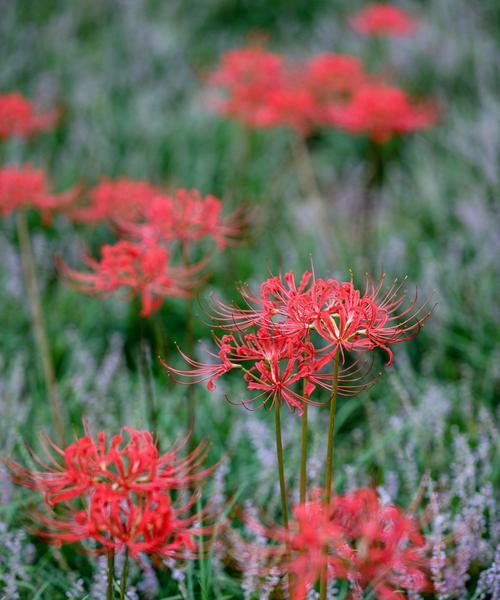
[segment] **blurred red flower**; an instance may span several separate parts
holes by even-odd
[[[368,5],[349,19],[349,23],[353,30],[364,35],[384,35],[402,37],[410,35],[416,30],[419,21],[399,7],[386,3],[373,3]]]
[[[262,563],[280,564],[282,571],[291,573],[293,586],[291,596],[292,600],[304,600],[308,592],[320,578],[323,569],[327,568],[328,578],[349,581],[354,588],[350,598],[360,598],[364,590],[371,589],[380,600],[402,600],[403,590],[416,592],[429,590],[430,585],[427,576],[426,544],[413,518],[394,505],[382,505],[373,489],[364,488],[333,498],[327,507],[319,499],[295,506],[288,530],[278,526],[267,528],[255,523],[249,523],[250,527],[279,544],[260,548]]]
[[[90,202],[87,206],[76,208],[72,212],[72,216],[76,221],[89,222],[95,222],[107,220],[123,220],[135,222],[143,216],[145,208],[152,202],[155,197],[161,195],[161,190],[145,181],[137,181],[122,177],[113,181],[105,177],[90,191]]]
[[[122,220],[118,223],[128,232],[139,236],[144,239],[154,239],[170,242],[180,241],[182,246],[208,238],[213,239],[218,249],[222,249],[234,243],[241,235],[246,222],[242,209],[225,216],[221,213],[223,208],[221,200],[212,195],[203,196],[196,190],[177,189],[172,195],[158,195],[145,205],[143,210],[144,222],[139,225]]]
[[[249,47],[231,50],[223,54],[220,65],[208,78],[209,84],[219,91],[221,96],[217,98],[213,104],[214,109],[221,114],[238,119],[243,123],[251,127],[266,127],[273,126],[273,116],[270,112],[267,100],[268,94],[280,86],[284,76],[284,62],[282,57],[259,47]]]
[[[8,165],[0,170],[0,216],[7,216],[17,210],[33,209],[39,211],[44,220],[49,220],[55,213],[69,211],[79,192],[78,188],[73,188],[62,194],[54,194],[43,170],[34,168],[30,165]]]
[[[438,110],[436,105],[433,101],[413,102],[403,90],[383,83],[376,82],[361,86],[355,93],[350,102],[343,105],[332,106],[328,109],[326,117],[332,125],[336,125],[350,132],[366,134],[377,143],[384,143],[397,134],[409,133],[435,125],[438,119]]]
[[[62,272],[73,282],[79,291],[92,294],[101,293],[107,296],[119,289],[127,290],[129,296],[137,296],[142,302],[141,316],[147,317],[161,306],[165,297],[189,297],[192,288],[196,285],[196,276],[201,268],[199,264],[187,267],[169,265],[169,254],[166,248],[151,240],[136,243],[123,240],[111,245],[103,245],[101,252],[101,260],[96,260],[87,255],[85,261],[92,273],[77,272],[61,262]]]
[[[57,121],[59,115],[57,110],[53,110],[44,112],[37,112],[33,104],[18,92],[11,92],[13,93],[0,94],[0,139],[4,140],[13,137],[28,138],[35,134],[51,129]]]
[[[305,66],[305,77],[307,88],[314,99],[315,109],[315,121],[318,126],[323,126],[328,123],[327,115],[329,107],[346,103],[360,86],[366,82],[368,77],[360,60],[353,56],[346,54],[325,53],[314,56]]]

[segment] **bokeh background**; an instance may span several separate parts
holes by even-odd
[[[226,300],[233,299],[238,281],[256,285],[271,272],[308,269],[312,256],[317,274],[347,278],[351,268],[360,282],[367,268],[393,276],[406,276],[424,298],[431,296],[438,306],[417,339],[398,350],[395,362],[369,392],[339,405],[336,464],[339,490],[368,484],[402,505],[408,505],[427,476],[445,493],[437,509],[448,532],[466,531],[459,560],[450,561],[457,588],[441,598],[481,598],[476,592],[479,575],[493,563],[500,533],[493,489],[499,483],[498,436],[499,315],[498,310],[500,154],[500,8],[497,1],[439,0],[399,3],[422,18],[421,26],[414,37],[386,41],[382,62],[366,41],[346,27],[346,17],[362,2],[315,0],[234,2],[229,0],[180,1],[84,0],[40,2],[0,1],[0,90],[19,90],[43,106],[60,106],[63,116],[60,128],[33,141],[29,157],[34,164],[46,167],[60,189],[77,182],[92,186],[101,175],[127,176],[169,186],[194,187],[222,198],[229,209],[244,203],[254,209],[254,221],[244,243],[216,257],[204,295],[214,291]],[[305,196],[290,151],[290,132],[283,129],[244,132],[242,126],[207,111],[203,80],[225,51],[256,38],[265,39],[269,48],[293,57],[306,57],[318,52],[349,52],[363,59],[369,68],[387,73],[412,93],[436,97],[442,110],[439,126],[390,143],[391,160],[375,207],[373,252],[367,264],[352,234],[366,179],[366,139],[331,130],[322,132],[311,145],[311,156],[322,197],[319,202]],[[56,253],[78,266],[83,246],[95,249],[113,236],[105,227],[91,232],[62,220],[44,230],[35,219],[30,223],[61,398],[76,431],[83,417],[95,427],[114,430],[124,423],[139,425],[147,422],[143,385],[137,359],[138,325],[127,303],[82,296],[62,285],[53,261]],[[0,327],[0,440],[2,455],[28,456],[23,442],[35,444],[35,432],[52,426],[34,344],[13,225],[7,219],[0,226]],[[224,398],[242,396],[241,383],[230,379],[211,393],[197,386],[197,437],[210,439],[212,460],[225,456],[210,488],[223,501],[232,496],[244,510],[279,512],[272,425],[268,415],[230,406]],[[30,502],[2,476],[0,516],[0,598],[101,598],[102,565],[83,556],[47,548],[24,532],[21,508]],[[254,574],[228,570],[212,556],[185,571],[133,573],[134,594],[141,598],[260,598]],[[184,424],[185,388],[173,384],[152,354],[151,363],[162,434],[173,439]],[[166,358],[176,361],[174,343],[185,341],[184,305],[173,299],[161,309]],[[297,464],[299,422],[290,414],[283,431],[288,465]],[[310,464],[313,482],[323,459],[323,441],[314,435]],[[210,340],[209,328],[202,317],[195,320],[195,338]],[[326,413],[318,409],[311,415],[313,432],[325,421]]]

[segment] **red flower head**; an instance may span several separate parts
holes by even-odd
[[[306,74],[307,86],[315,101],[316,109],[315,118],[321,126],[325,121],[325,113],[328,107],[346,103],[358,88],[368,79],[360,60],[353,56],[341,54],[326,53],[317,55],[306,64]]]
[[[51,190],[50,185],[43,170],[34,168],[29,165],[18,166],[11,165],[0,169],[0,216],[7,216],[17,210],[35,209],[40,212],[44,220],[49,220],[55,212],[67,211],[75,200],[78,192],[76,188],[59,195],[54,194]]]
[[[381,504],[374,491],[370,489],[360,489],[351,493],[334,498],[331,505],[331,517],[342,532],[342,544],[336,544],[335,552],[329,561],[336,577],[349,580],[363,590],[370,586],[380,600],[402,600],[401,590],[424,591],[428,588],[428,582],[424,572],[425,564],[425,540],[419,532],[412,517],[405,515],[397,506],[385,506]]]
[[[222,249],[231,244],[241,235],[245,223],[240,210],[226,216],[222,214],[222,202],[216,197],[211,195],[203,196],[196,190],[177,189],[172,196],[163,195],[155,197],[144,209],[144,224],[138,225],[130,224],[125,222],[121,223],[125,230],[139,235],[145,239],[159,239],[167,242],[180,241],[183,246],[207,238],[213,239],[218,249]]]
[[[389,357],[388,364],[393,361],[392,345],[411,339],[416,336],[432,311],[426,302],[418,306],[416,297],[405,305],[404,281],[400,284],[396,279],[388,290],[382,291],[385,276],[384,274],[376,285],[368,278],[363,292],[355,288],[352,281],[344,282],[329,281],[332,292],[323,305],[315,325],[318,334],[341,350],[364,351],[380,348],[386,351]]]
[[[184,370],[163,364],[175,376],[180,376],[187,383],[208,382],[208,389],[213,390],[217,379],[233,369],[241,369],[248,389],[260,392],[250,400],[242,404],[258,401],[260,406],[284,401],[300,415],[304,402],[315,404],[311,397],[317,386],[331,391],[332,384],[332,366],[335,355],[340,355],[341,368],[338,379],[338,394],[351,395],[361,392],[376,380],[367,378],[371,368],[356,358],[352,362],[346,355],[346,351],[357,353],[380,347],[389,354],[389,364],[392,360],[391,346],[414,336],[430,313],[425,304],[417,308],[416,299],[404,306],[405,297],[400,286],[393,285],[387,292],[381,293],[383,277],[376,286],[369,280],[364,292],[356,289],[351,281],[341,282],[334,279],[323,280],[315,278],[313,273],[306,272],[297,284],[292,273],[271,277],[262,283],[258,293],[242,289],[241,293],[248,307],[242,309],[214,300],[212,304],[216,326],[229,333],[214,340],[219,350],[209,353],[209,359],[206,363],[192,359],[180,352],[192,369]]]
[[[363,133],[369,136],[377,143],[383,143],[389,140],[393,135],[408,133],[434,126],[438,119],[438,111],[435,103],[427,101],[418,103],[412,102],[403,90],[381,83],[370,83],[362,86],[354,95],[351,101],[342,106],[331,106],[327,112],[326,117],[330,123],[354,133]]]
[[[95,260],[88,256],[85,261],[92,271],[91,273],[78,272],[61,263],[64,274],[75,283],[78,290],[88,294],[101,293],[107,296],[119,289],[128,290],[128,295],[140,297],[142,304],[141,316],[147,317],[161,306],[165,297],[188,297],[195,284],[194,276],[199,272],[199,265],[188,267],[173,267],[169,265],[169,253],[165,248],[152,240],[136,243],[122,240],[112,245],[103,245],[101,260]]]
[[[28,138],[35,134],[51,129],[55,124],[58,118],[58,112],[55,110],[40,113],[36,111],[32,103],[17,92],[0,94],[0,140],[4,140],[13,137]]]
[[[213,469],[199,469],[206,456],[206,445],[200,445],[188,455],[181,457],[181,451],[186,441],[175,444],[165,452],[161,454],[153,437],[149,432],[136,430],[130,427],[123,427],[121,433],[108,438],[105,432],[99,432],[95,438],[89,431],[63,450],[47,437],[44,444],[45,459],[32,455],[41,470],[27,469],[13,462],[8,462],[14,481],[19,484],[43,492],[46,503],[51,506],[72,500],[84,493],[90,494],[100,485],[108,486],[118,493],[160,491],[183,488],[205,478]]]
[[[214,108],[221,114],[238,119],[243,123],[251,127],[268,127],[273,125],[271,121],[273,117],[270,113],[267,101],[268,94],[279,86],[284,77],[282,57],[258,47],[252,47],[231,50],[223,55],[220,66],[209,76],[209,83],[222,92],[223,97],[215,102]]]
[[[74,210],[72,215],[75,220],[85,222],[94,222],[106,220],[122,220],[136,222],[144,215],[144,210],[155,198],[161,194],[161,190],[144,181],[135,181],[124,177],[113,181],[105,178],[98,183],[90,193],[90,205]]]
[[[182,446],[177,445],[161,455],[150,433],[125,427],[120,435],[113,436],[108,444],[106,434],[100,432],[95,440],[90,433],[77,440],[63,451],[49,440],[47,446],[48,462],[34,458],[45,469],[41,471],[30,470],[7,460],[15,482],[43,492],[47,511],[34,513],[39,525],[38,533],[53,544],[93,541],[97,544],[96,553],[127,548],[134,558],[143,552],[159,558],[187,558],[197,549],[193,538],[208,533],[210,528],[199,525],[208,515],[206,509],[193,513],[193,508],[199,497],[192,493],[187,501],[174,504],[169,491],[182,489],[185,495],[187,485],[198,484],[214,469],[200,468],[205,456],[205,446],[200,446],[185,457],[178,456]]]
[[[354,597],[360,597],[363,590],[372,589],[380,600],[402,600],[402,590],[427,591],[429,586],[426,574],[425,542],[413,519],[394,506],[383,506],[372,489],[360,489],[345,495],[334,497],[328,507],[322,502],[315,500],[296,506],[288,530],[278,526],[267,529],[255,523],[249,524],[260,533],[279,544],[272,546],[265,546],[262,550],[263,561],[276,563],[276,556],[283,571],[292,574],[292,586],[291,599],[296,600],[305,600],[307,593],[319,579],[324,568],[327,568],[328,577],[348,581],[356,587]]]
[[[99,554],[126,549],[130,552],[131,556],[140,560],[140,554],[145,553],[157,559],[173,558],[178,559],[194,558],[197,548],[194,538],[211,533],[212,528],[198,524],[208,516],[206,510],[189,515],[198,496],[193,495],[189,501],[179,506],[173,503],[169,493],[152,491],[142,494],[121,494],[106,485],[98,485],[93,493],[80,499],[84,507],[76,507],[76,503],[64,505],[58,513],[44,514],[35,514],[41,526],[39,535],[57,546],[67,543],[93,541],[97,543],[96,549],[91,551]]]
[[[357,32],[363,35],[384,35],[400,37],[404,37],[413,34],[417,27],[418,21],[402,9],[394,5],[383,3],[374,3],[367,6],[349,19],[350,26]]]

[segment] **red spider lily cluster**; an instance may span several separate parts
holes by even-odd
[[[248,127],[257,128],[287,127],[304,136],[324,127],[332,127],[367,135],[376,142],[383,143],[395,135],[407,133],[433,126],[439,117],[435,102],[418,102],[410,98],[405,91],[369,74],[359,59],[350,55],[330,53],[316,55],[307,61],[294,61],[260,47],[250,47],[231,50],[222,56],[220,64],[207,79],[216,96],[209,103],[213,109],[221,114],[238,120]],[[415,21],[401,9],[389,5],[382,4],[370,6],[351,19],[351,24],[356,30],[374,34],[407,35],[415,29]]]
[[[323,502],[315,500],[295,506],[292,520],[288,529],[277,527],[268,529],[255,522],[248,523],[251,528],[278,544],[258,549],[264,562],[281,565],[281,570],[292,573],[291,599],[304,600],[308,592],[319,579],[323,569],[327,569],[329,578],[349,581],[353,589],[351,599],[361,598],[364,591],[371,589],[379,600],[401,600],[403,591],[420,592],[429,590],[429,582],[426,573],[426,544],[414,519],[395,506],[382,504],[372,489],[364,488],[336,497],[326,506]]]
[[[388,354],[390,364],[393,356],[391,347],[416,335],[430,312],[425,303],[418,307],[416,298],[405,305],[403,285],[395,282],[387,290],[383,290],[384,276],[375,284],[368,278],[364,290],[357,289],[352,282],[316,278],[312,272],[305,272],[298,283],[292,273],[271,277],[262,283],[257,293],[243,288],[240,292],[247,308],[237,308],[215,300],[213,318],[215,326],[227,332],[221,337],[215,337],[217,352],[209,352],[209,360],[204,364],[181,353],[192,369],[180,370],[165,364],[170,373],[188,383],[208,382],[209,389],[214,389],[216,380],[231,370],[240,370],[249,390],[256,393],[250,400],[244,400],[242,404],[254,403],[273,406],[275,402],[284,402],[301,415],[304,403],[314,403],[311,397],[317,387],[330,390],[332,385],[331,364],[337,356],[343,366],[338,378],[338,394],[356,394],[367,386],[359,358],[352,363],[347,362],[346,350],[356,354],[379,348]]]
[[[82,292],[109,294],[119,289],[127,290],[129,297],[139,297],[142,303],[141,316],[148,317],[163,304],[165,297],[189,297],[191,292],[202,280],[200,273],[209,257],[192,264],[191,256],[200,250],[200,242],[211,241],[218,250],[222,250],[241,236],[245,222],[242,212],[238,211],[224,216],[222,202],[213,195],[203,196],[196,190],[177,189],[170,196],[147,182],[121,178],[114,181],[103,179],[90,193],[90,203],[86,206],[73,208],[71,215],[76,221],[89,222],[107,221],[114,223],[127,238],[102,248],[100,261],[87,256],[85,262],[92,272],[80,273],[61,263],[63,272]],[[176,257],[181,260],[180,264],[175,264]]]
[[[405,37],[414,33],[418,25],[418,21],[401,8],[387,3],[374,3],[368,5],[349,19],[349,23],[353,30],[363,35],[375,35],[401,37]]]
[[[43,169],[37,169],[29,165],[9,165],[0,169],[0,215],[4,217],[16,211],[33,209],[39,212],[44,220],[50,220],[56,213],[68,211],[78,195],[78,189],[74,188],[64,193],[58,194],[54,193]]]
[[[88,223],[106,221],[116,222],[118,220],[135,221],[143,217],[144,209],[161,193],[160,189],[145,181],[136,181],[123,177],[113,180],[104,177],[90,192],[89,197],[90,201],[86,206],[73,208],[72,214],[73,220]]]
[[[344,106],[330,106],[326,116],[330,122],[348,131],[355,133],[366,133],[374,142],[383,143],[389,140],[393,135],[409,133],[425,128],[436,123],[438,115],[438,110],[434,101],[413,102],[404,91],[396,87],[382,83],[374,83],[360,86],[353,95],[351,102]]]
[[[5,140],[14,137],[29,138],[36,134],[49,130],[54,126],[58,118],[58,111],[54,110],[43,112],[38,112],[30,101],[17,92],[0,94],[0,140]]]
[[[206,451],[204,446],[199,446],[189,454],[181,457],[182,443],[175,445],[162,455],[159,451],[156,442],[149,432],[124,427],[119,435],[109,438],[101,431],[95,438],[88,432],[63,450],[48,439],[44,445],[46,457],[33,456],[40,469],[28,469],[11,461],[7,462],[13,478],[18,484],[42,492],[46,511],[35,513],[39,534],[50,542],[57,545],[79,542],[93,542],[95,549],[88,547],[89,552],[101,553],[126,549],[134,557],[139,558],[143,552],[155,558],[188,558],[196,551],[195,538],[208,532],[209,528],[201,524],[207,517],[207,510],[194,511],[198,496],[193,488],[200,485],[214,469],[203,467]],[[188,485],[191,491],[187,500],[173,501],[172,492],[182,490],[185,496]]]
[[[142,307],[140,316],[147,317],[162,305],[165,297],[189,297],[191,291],[198,281],[199,265],[189,266],[171,266],[169,252],[165,247],[151,240],[138,243],[121,240],[112,245],[104,245],[101,250],[101,260],[96,260],[89,256],[84,259],[91,272],[78,272],[61,262],[61,270],[79,291],[91,294],[100,294],[107,296],[118,290],[124,290],[128,297],[139,297]]]

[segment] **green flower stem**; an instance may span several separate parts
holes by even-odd
[[[281,407],[279,399],[275,399],[275,415],[276,437],[276,452],[277,456],[280,491],[283,524],[286,530],[289,528],[285,478],[282,442],[280,409]],[[288,588],[290,592],[292,588],[290,572],[288,572]]]
[[[308,404],[304,402],[303,413],[301,419],[301,453],[300,476],[300,487],[299,491],[300,497],[300,503],[303,504],[306,500],[307,474],[307,461],[308,439]]]
[[[108,555],[108,562],[107,585],[107,594],[106,596],[107,600],[113,600],[114,594],[114,550],[109,550]]]
[[[27,291],[31,309],[33,331],[40,358],[54,426],[59,443],[63,444],[65,437],[65,428],[62,407],[59,400],[56,387],[55,373],[50,350],[47,331],[41,304],[40,294],[37,283],[35,264],[25,212],[20,210],[16,216],[16,220],[21,259]]]
[[[125,600],[126,596],[127,588],[127,583],[129,568],[129,550],[128,547],[125,551],[125,555],[124,562],[122,570],[120,588],[120,600]]]
[[[335,428],[335,419],[337,392],[339,369],[339,350],[337,349],[334,357],[334,361],[331,393],[330,398],[330,408],[326,464],[325,479],[324,502],[326,507],[330,504],[332,493],[333,467],[334,436]],[[328,574],[326,566],[321,573],[320,590],[320,600],[326,600],[327,588],[327,580]]]

